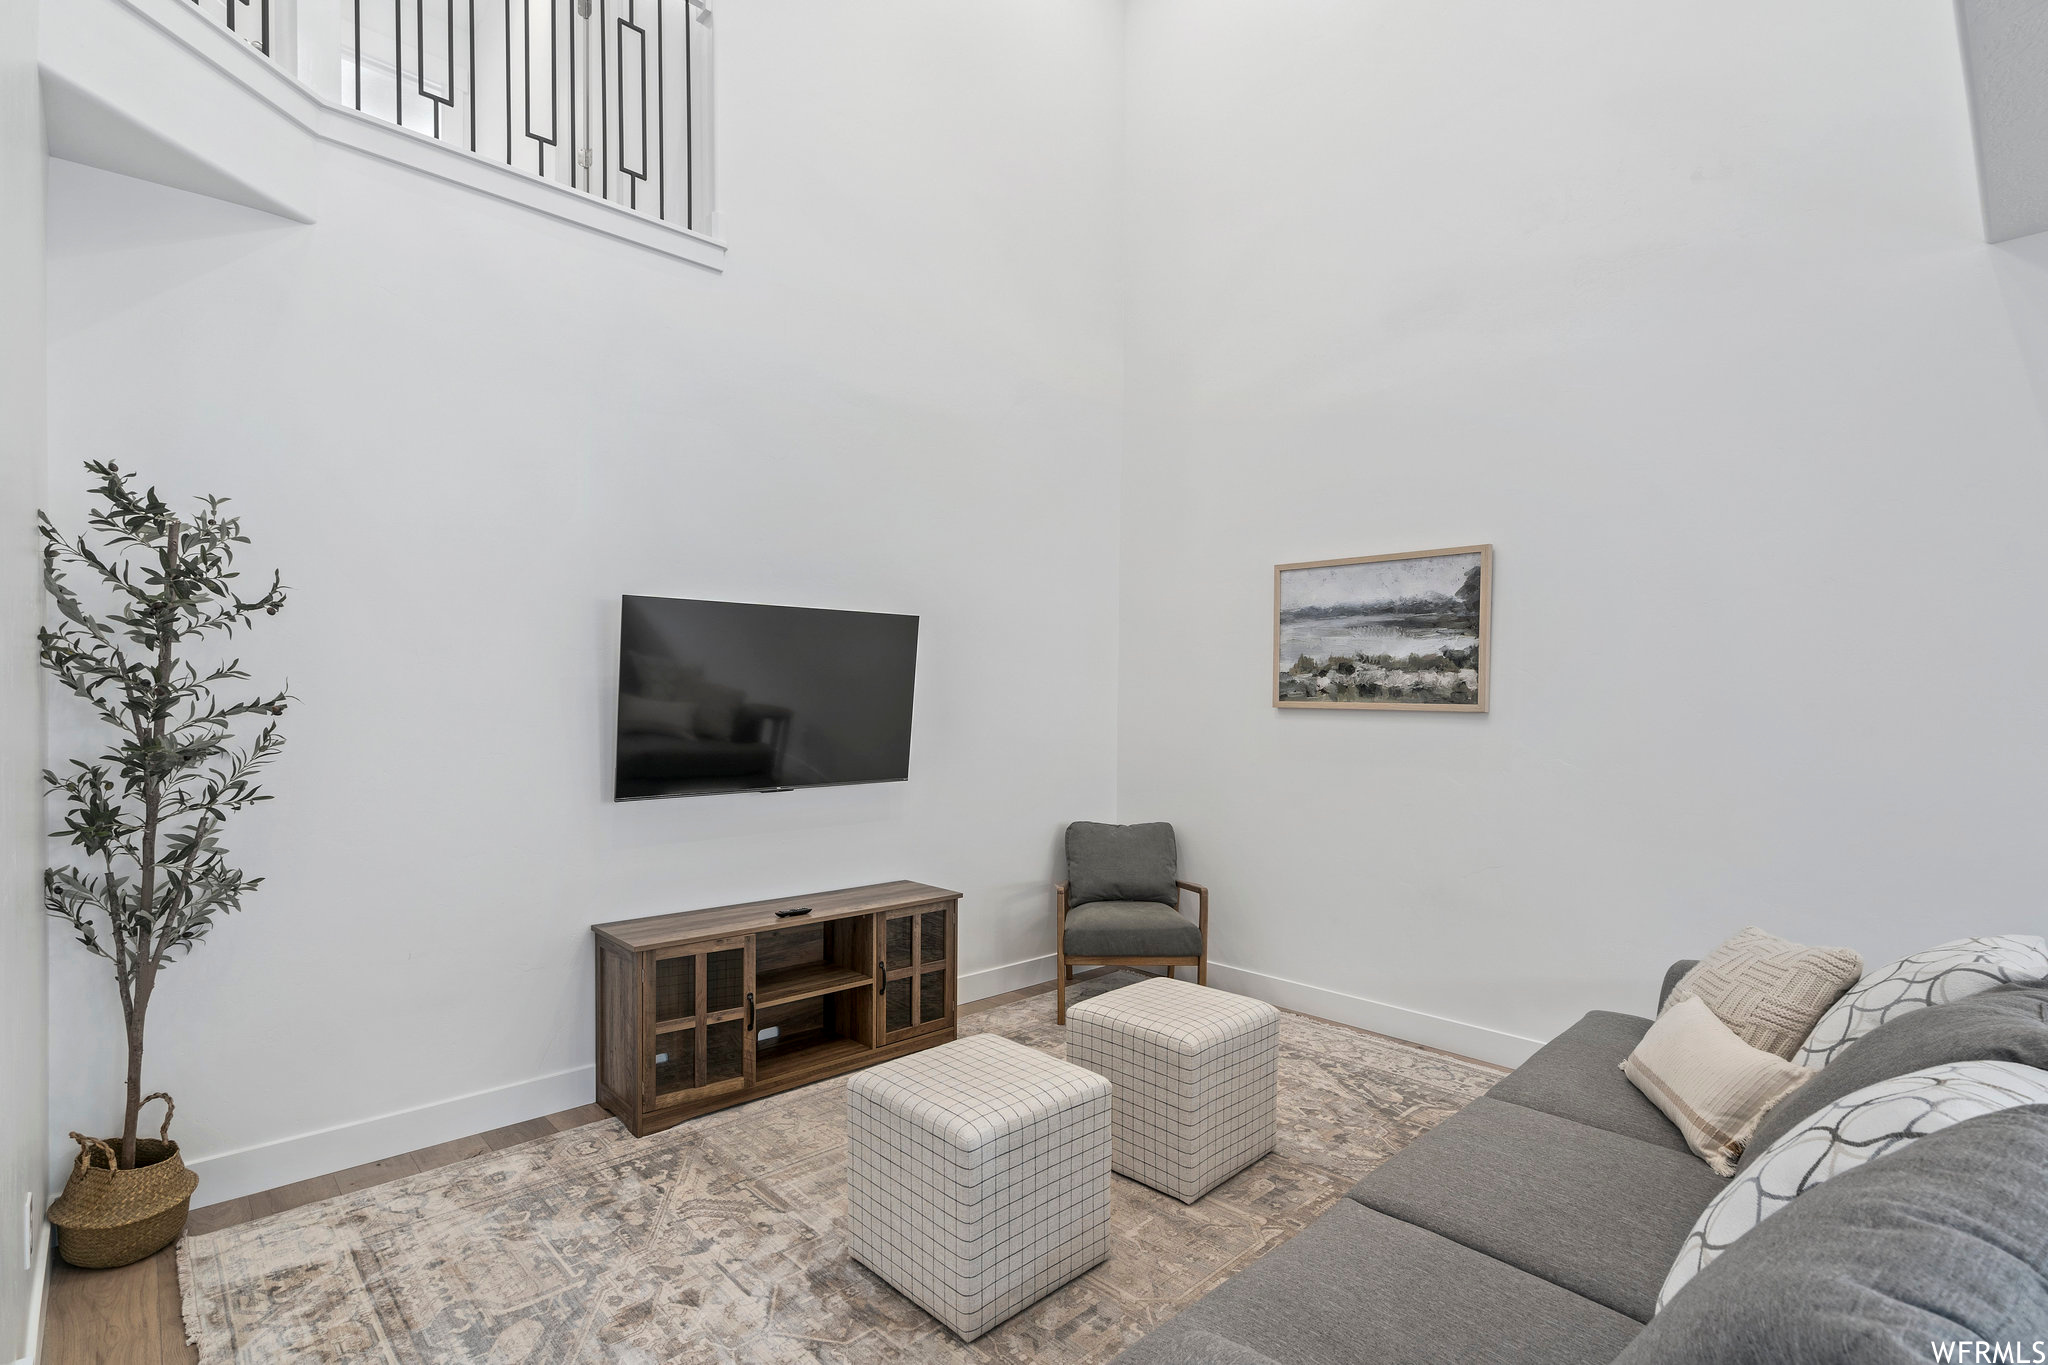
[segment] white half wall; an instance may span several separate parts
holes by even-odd
[[[292,600],[236,646],[258,679],[289,678],[295,693],[270,805],[236,821],[227,844],[265,886],[162,980],[150,1023],[149,1088],[172,1091],[203,1203],[477,1130],[512,1096],[553,1108],[590,1098],[592,921],[908,876],[960,889],[963,970],[972,975],[1046,952],[1058,837],[1067,819],[1114,817],[1119,313],[1114,283],[1120,11],[1097,0],[892,1],[856,7],[805,0],[720,10],[722,202],[732,248],[722,277],[335,148],[317,149],[321,221],[310,227],[64,162],[51,166],[51,498],[63,522],[81,519],[84,458],[115,457],[172,492],[229,494],[255,540],[246,564],[283,567]],[[613,805],[606,766],[621,592],[913,612],[923,618],[912,778],[907,784]],[[55,941],[52,1130],[108,1128],[119,1116],[120,1038],[107,964]],[[75,705],[54,699],[51,741],[60,756],[85,739]]]
[[[1979,240],[1965,103],[1948,10],[1933,5],[1557,3],[1134,0],[1129,16],[1129,409],[1124,498],[1119,816],[1176,822],[1189,875],[1213,887],[1214,953],[1239,969],[1492,1032],[1501,1042],[1457,1049],[1504,1061],[1594,1006],[1648,1013],[1663,967],[1752,922],[1802,941],[1850,944],[1877,962],[1964,933],[2044,929],[2048,642],[2031,624],[2048,604],[2043,379],[2048,373],[2048,250]],[[1271,707],[1273,564],[1479,542],[1497,546],[1491,715],[1278,711]]]
[[[43,1233],[46,1154],[47,1032],[45,922],[41,896],[43,732],[35,631],[41,620],[40,549],[32,512],[44,499],[45,340],[43,251],[45,158],[36,62],[38,12],[33,4],[0,4],[0,510],[0,696],[7,699],[0,711],[0,1362],[35,1355],[41,1273],[46,1268],[48,1239]]]

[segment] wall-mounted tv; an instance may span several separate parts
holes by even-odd
[[[622,598],[614,796],[620,800],[894,781],[908,778],[918,616],[628,595]]]

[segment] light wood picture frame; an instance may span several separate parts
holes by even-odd
[[[1275,567],[1274,602],[1273,705],[1278,708],[1428,711],[1482,713],[1488,711],[1493,546],[1472,546],[1285,564]]]

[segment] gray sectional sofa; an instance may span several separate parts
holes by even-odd
[[[1651,1020],[1596,1010],[1557,1038],[1483,1097],[1383,1163],[1300,1235],[1209,1294],[1119,1356],[1119,1365],[1475,1365],[1493,1362],[1611,1362],[1636,1365],[1931,1361],[1941,1340],[2017,1340],[2020,1360],[2048,1359],[2048,1105],[1973,1118],[1812,1189],[1736,1243],[1651,1320],[1658,1291],[1688,1229],[1725,1182],[1686,1149],[1677,1130],[1618,1069]],[[2011,986],[1899,1017],[1861,1040],[1769,1114],[1747,1157],[1836,1099],[1877,1081],[1953,1060],[2007,1060],[2048,1069],[2048,986]],[[1665,976],[1664,996],[1693,963],[1680,962]]]

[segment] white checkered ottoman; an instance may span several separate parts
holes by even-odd
[[[1110,1205],[1110,1085],[1101,1076],[1005,1038],[982,1034],[869,1068],[848,1079],[848,1246],[855,1257],[966,1340],[971,1340],[1107,1258]]]
[[[1109,1078],[1113,1090],[1112,1161],[1114,1171],[1190,1203],[1274,1149],[1276,1134],[1279,1011],[1264,1002],[1162,976],[1115,990],[1068,1008],[1068,1056],[1072,1062]]]

